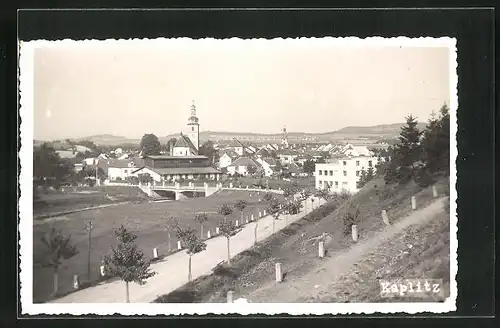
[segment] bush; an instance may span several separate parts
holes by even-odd
[[[400,167],[398,171],[397,178],[398,176],[398,182],[401,186],[402,185],[409,183],[412,179],[413,175],[412,169],[409,167]]]
[[[361,217],[360,214],[359,208],[357,204],[351,201],[348,205],[346,212],[342,217],[343,219],[344,231],[344,235],[348,235],[351,233],[352,225],[358,225],[360,222]]]
[[[414,179],[414,180],[419,186],[423,188],[427,187],[431,185],[436,182],[435,181],[433,175],[431,174],[427,168],[419,168],[416,173]]]

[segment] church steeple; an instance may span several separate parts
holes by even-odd
[[[190,111],[190,116],[188,120],[187,127],[185,134],[190,140],[193,144],[196,149],[197,152],[199,148],[199,120],[197,116],[196,115],[196,107],[193,99]]]
[[[188,124],[198,124],[198,120],[199,121],[196,115],[196,107],[193,100],[191,107],[191,115],[188,120]]]

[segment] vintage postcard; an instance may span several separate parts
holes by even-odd
[[[456,205],[457,59],[455,38],[324,38],[284,39],[170,39],[21,41],[19,59],[21,136],[20,165],[20,293],[22,314],[172,315],[177,314],[286,314],[295,315],[448,312],[456,310],[458,250]]]

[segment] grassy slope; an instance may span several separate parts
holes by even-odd
[[[274,263],[279,261],[285,269],[286,279],[297,278],[308,272],[321,262],[317,257],[317,242],[310,239],[325,233],[330,234],[325,246],[327,254],[341,251],[347,249],[352,243],[350,236],[344,236],[343,229],[342,214],[345,213],[345,203],[328,215],[332,208],[332,204],[326,204],[298,222],[272,236],[259,245],[236,256],[231,269],[216,270],[214,274],[199,278],[164,297],[163,302],[225,302],[225,296],[228,290],[233,290],[236,295],[249,295],[259,287],[274,280]],[[432,192],[430,188],[419,192],[420,188],[413,184],[398,188],[384,188],[382,180],[373,180],[352,198],[360,205],[362,219],[358,226],[360,240],[368,238],[384,227],[381,218],[381,210],[386,209],[392,222],[408,214],[411,210],[410,196],[416,194],[419,206],[424,206],[432,201]],[[449,181],[442,181],[437,184],[439,193],[447,193]]]
[[[68,187],[65,192],[58,191],[45,194],[39,193],[39,199],[34,202],[34,216],[45,215],[60,212],[73,210],[100,205],[110,204],[128,201],[142,201],[150,198],[137,187],[113,186],[104,186],[102,187]],[[82,191],[91,193],[80,193]]]
[[[92,274],[91,281],[97,280],[100,263],[103,258],[117,242],[112,230],[123,224],[137,234],[140,247],[144,250],[147,257],[152,258],[152,248],[157,247],[159,254],[168,254],[167,235],[164,226],[164,217],[169,216],[176,217],[182,226],[190,226],[200,231],[200,226],[193,220],[193,199],[185,199],[185,200],[161,203],[151,203],[130,204],[69,214],[57,220],[48,219],[33,227],[34,258],[41,258],[44,248],[40,241],[43,234],[53,226],[61,230],[66,234],[70,234],[73,242],[79,251],[78,255],[64,262],[60,270],[60,290],[62,294],[71,290],[73,274],[80,275],[82,281],[86,280],[88,248],[88,234],[85,229],[85,220],[93,220],[91,263]],[[216,213],[219,206],[227,203],[231,204],[240,199],[248,200],[248,206],[244,214],[257,216],[259,210],[264,206],[258,204],[258,198],[262,197],[263,193],[240,191],[223,191],[215,195],[204,198],[195,198],[195,208],[197,212],[207,212],[209,219],[205,226],[204,235],[209,228],[214,235],[215,228],[222,217]],[[34,301],[46,301],[52,290],[52,270],[34,266]],[[240,213],[235,210],[231,219],[240,219]],[[176,238],[172,235],[172,247],[176,246]]]

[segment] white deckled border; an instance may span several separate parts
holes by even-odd
[[[232,303],[210,303],[176,304],[144,303],[121,304],[117,303],[77,303],[73,304],[51,303],[33,304],[32,286],[33,278],[33,211],[32,202],[33,196],[32,183],[33,161],[33,62],[35,49],[41,47],[104,45],[120,45],[134,43],[135,47],[145,44],[172,47],[192,46],[193,40],[189,38],[168,39],[164,38],[150,39],[134,39],[130,40],[120,39],[74,41],[69,39],[53,41],[43,40],[20,42],[20,60],[19,65],[20,77],[20,110],[21,124],[20,128],[21,146],[19,154],[21,166],[19,179],[21,194],[19,201],[20,219],[19,225],[20,243],[20,291],[21,313],[30,315],[43,314],[63,314],[82,315],[87,314],[110,315],[114,314],[133,315],[229,314],[236,313],[243,315],[268,314],[310,315],[341,314],[403,313],[412,314],[424,312],[444,313],[456,310],[457,287],[456,276],[458,269],[457,209],[456,172],[455,162],[458,154],[456,136],[458,128],[457,118],[458,98],[457,54],[456,39],[445,37],[438,38],[424,37],[411,39],[406,37],[389,38],[375,37],[363,39],[354,37],[342,38],[324,37],[326,38],[305,38],[245,39],[233,38],[220,40],[211,38],[195,40],[198,42],[213,46],[227,45],[237,47],[251,43],[258,46],[278,45],[283,46],[299,42],[308,46],[330,44],[346,47],[443,47],[449,48],[450,118],[450,248],[450,297],[443,303],[251,303],[244,304]]]

